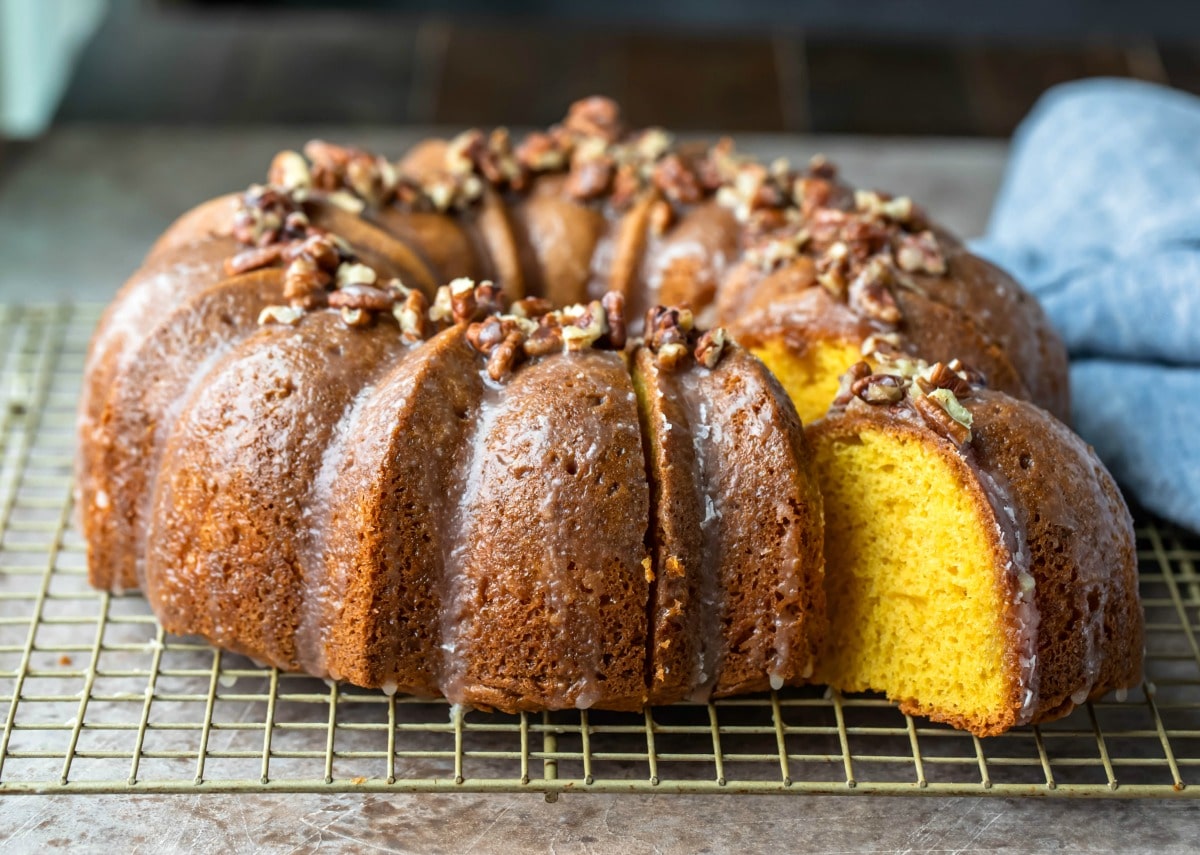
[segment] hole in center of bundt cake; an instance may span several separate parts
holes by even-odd
[[[826,583],[831,630],[819,678],[845,691],[878,690],[905,705],[904,709],[951,721],[995,715],[1007,706],[1013,689],[1005,665],[1005,607],[996,572],[997,552],[989,533],[995,529],[981,498],[966,488],[963,465],[917,434],[860,427],[854,432],[816,432],[815,463],[825,503]]]
[[[751,351],[762,360],[780,382],[791,399],[803,424],[807,425],[824,415],[838,393],[840,378],[846,367],[863,360],[859,343],[833,339],[815,339],[804,343],[802,348],[791,345],[780,339],[769,339],[760,345],[752,346]]]

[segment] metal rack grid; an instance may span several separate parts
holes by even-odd
[[[1200,797],[1200,538],[1146,518],[1137,525],[1142,591],[1148,622],[1147,683],[1125,697],[1087,705],[1062,721],[985,740],[902,714],[875,696],[845,696],[815,687],[705,704],[682,704],[634,714],[571,712],[514,716],[457,711],[444,703],[383,694],[279,672],[192,640],[163,635],[142,598],[94,592],[86,583],[83,544],[70,516],[74,415],[86,342],[99,315],[96,307],[0,306],[0,707],[0,793],[55,793],[289,791],[531,791],[553,799],[561,792],[986,794],[1047,796]]]

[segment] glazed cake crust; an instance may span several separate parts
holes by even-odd
[[[275,158],[266,186],[204,203],[170,227],[104,317],[91,346],[80,418],[79,495],[93,584],[104,589],[143,588],[167,630],[197,634],[282,668],[505,710],[595,706],[630,710],[645,703],[755,691],[809,680],[825,629],[819,498],[799,417],[778,381],[748,350],[694,330],[691,315],[724,317],[748,343],[770,338],[797,346],[839,336],[857,347],[877,338],[895,352],[974,359],[998,387],[1066,414],[1065,354],[1037,305],[1009,279],[968,253],[905,199],[850,190],[823,161],[801,171],[739,157],[730,145],[678,146],[659,130],[626,133],[611,102],[588,98],[562,124],[515,143],[501,130],[426,142],[395,164],[367,152],[319,143]],[[654,328],[666,301],[688,304],[677,329]],[[1072,678],[1050,676],[1046,690],[1056,699]],[[646,347],[625,349],[625,340],[644,333]],[[458,277],[493,280],[464,290]]]

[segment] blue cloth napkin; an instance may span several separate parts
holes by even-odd
[[[1120,482],[1142,505],[1175,522],[1200,531],[1200,98],[1162,87],[1132,81],[1097,79],[1058,86],[1043,97],[1015,134],[1010,162],[984,238],[973,249],[1006,268],[1039,298],[1070,350],[1074,428],[1094,447]]]

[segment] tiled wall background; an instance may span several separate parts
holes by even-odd
[[[339,13],[315,7],[286,11],[219,4],[119,3],[88,48],[62,105],[58,120],[170,123],[417,123],[538,125],[556,120],[571,99],[598,91],[619,98],[633,123],[657,123],[680,129],[876,134],[1007,136],[1043,90],[1058,82],[1098,75],[1135,77],[1200,92],[1200,42],[1188,42],[1188,32],[1133,35],[1117,33],[1086,37],[1057,28],[988,34],[964,20],[955,27],[912,28],[892,37],[829,34],[761,25],[737,32],[711,24],[703,28],[571,20],[550,25],[533,18],[483,13],[479,4],[458,3],[455,14],[403,13],[368,7]]]

